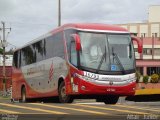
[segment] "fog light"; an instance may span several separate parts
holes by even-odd
[[[85,86],[81,86],[81,90],[85,90],[87,88]]]

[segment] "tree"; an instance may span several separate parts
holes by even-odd
[[[0,54],[3,54],[3,48],[0,48]]]

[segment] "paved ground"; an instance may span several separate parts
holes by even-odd
[[[76,100],[73,104],[69,104],[47,103],[39,102],[38,101],[30,103],[11,103],[8,99],[0,98],[0,120],[5,120],[9,118],[13,120],[22,120],[20,119],[27,120],[33,120],[31,119],[38,120],[42,119],[49,120],[74,120],[72,119],[79,120],[106,120],[111,119],[113,120],[118,119],[139,120],[141,119],[146,120],[160,120],[160,102],[131,102],[125,101],[122,97],[116,105],[106,105],[103,103],[98,103],[94,101],[96,100]]]

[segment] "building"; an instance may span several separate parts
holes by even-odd
[[[159,13],[160,9],[160,5],[153,5],[149,7],[148,14],[148,20],[145,21],[147,22],[136,23],[120,24],[118,25],[127,29],[132,33],[138,37],[140,37],[143,43],[143,52],[140,56],[138,53],[137,50],[137,46],[138,45],[134,44],[135,50],[135,54],[137,61],[136,59],[137,66],[137,70],[138,70],[144,75],[150,75],[154,73],[160,74],[160,15]]]
[[[6,66],[12,66],[13,55],[6,55],[6,61],[5,62]],[[3,55],[0,55],[0,66],[3,66]]]
[[[149,14],[148,18],[149,22],[160,22],[160,14],[159,13],[160,9],[160,5],[152,5],[154,6],[150,6],[149,9]]]

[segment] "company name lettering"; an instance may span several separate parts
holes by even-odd
[[[100,79],[105,80],[121,80],[121,78],[108,77],[103,77]]]
[[[36,73],[43,72],[45,69],[45,65],[40,65],[38,66],[29,68],[28,70],[27,68],[27,75],[35,74]]]

